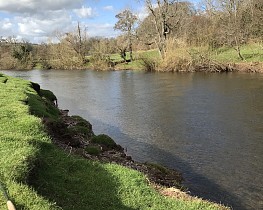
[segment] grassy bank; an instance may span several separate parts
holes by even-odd
[[[39,86],[28,81],[13,78],[0,74],[0,161],[0,180],[5,186],[11,199],[18,209],[42,210],[49,209],[66,209],[70,210],[77,209],[90,209],[94,210],[109,209],[115,210],[154,209],[223,209],[223,207],[198,199],[187,200],[179,199],[174,199],[160,195],[148,182],[144,174],[134,170],[115,164],[98,162],[85,159],[79,156],[72,155],[53,144],[44,127],[41,118],[44,118],[55,122],[59,120],[59,111],[53,106],[50,100],[54,101],[55,97],[50,91],[39,90]],[[5,199],[0,191],[0,210],[6,209]],[[33,112],[36,116],[31,115]]]
[[[224,70],[228,71],[234,71],[263,72],[263,51],[262,46],[258,43],[252,43],[241,46],[241,53],[245,60],[240,59],[235,49],[230,47],[222,47],[214,49],[210,49],[209,47],[191,47],[176,43],[173,42],[168,44],[166,55],[166,59],[162,60],[157,50],[142,51],[134,52],[134,56],[135,60],[133,62],[125,64],[126,63],[120,63],[115,66],[116,69],[124,69],[139,70],[144,69],[150,71],[154,70],[161,71],[201,71],[210,69],[212,71],[220,71]],[[118,63],[121,59],[120,55],[116,54],[111,55],[111,60]]]

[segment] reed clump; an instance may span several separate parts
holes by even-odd
[[[209,72],[216,72],[231,71],[227,67],[227,65],[224,65],[212,58],[212,53],[210,52],[208,47],[197,47],[199,48],[190,47],[182,40],[173,39],[169,39],[166,43],[166,50],[164,54],[163,59],[161,56],[157,57],[152,57],[150,56],[146,57],[142,57],[142,63],[145,71],[154,72],[154,71],[163,72],[204,72],[202,71]]]

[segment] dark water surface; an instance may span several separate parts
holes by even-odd
[[[135,160],[157,162],[173,168],[179,169],[183,174],[186,185],[193,194],[232,206],[235,209],[263,209],[263,98],[263,74],[204,74],[200,73],[186,74],[175,74],[165,73],[157,74],[127,71],[111,72],[81,71],[35,71],[1,71],[7,74],[31,80],[40,84],[43,88],[52,90],[57,95],[60,108],[69,109],[71,114],[78,114],[90,121],[93,125],[95,133],[105,133],[114,138],[116,142],[127,148],[128,152]]]

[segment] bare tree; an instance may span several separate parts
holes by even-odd
[[[132,51],[132,41],[134,29],[135,24],[137,20],[136,14],[135,16],[129,9],[126,9],[114,17],[118,18],[118,22],[115,24],[114,29],[120,30],[123,32],[127,33],[128,42],[128,46],[130,54],[130,59],[133,60]]]
[[[147,46],[146,49],[147,50],[151,49],[151,47],[152,47],[156,48],[155,43],[156,45],[155,39],[156,35],[156,31],[154,27],[152,19],[152,15],[149,15],[141,21],[140,21],[139,25],[136,30],[136,37],[140,44],[141,42],[142,44],[143,45],[139,47],[144,48],[142,47]]]
[[[48,48],[50,52],[51,62],[52,67],[68,69],[81,68],[83,68],[85,63],[87,62],[86,56],[88,52],[88,44],[87,27],[83,26],[82,26],[78,22],[76,29],[76,30],[69,32],[65,33],[57,31],[55,35],[59,43],[55,44],[54,43],[50,43]]]
[[[80,59],[81,59],[83,63],[85,63],[85,59],[86,51],[87,47],[86,46],[88,37],[87,34],[87,27],[83,26],[84,27],[81,27],[79,21],[77,25],[77,30],[70,33],[66,33],[66,35],[65,40],[70,44],[73,49],[77,54]]]
[[[251,17],[247,19],[249,19],[251,24],[249,25],[251,34],[251,38],[259,38],[261,42],[262,40],[263,42],[263,1],[261,0],[247,0],[249,1],[248,8],[249,8],[247,14]]]
[[[217,14],[219,14],[218,22],[219,20],[220,22],[220,27],[222,27],[222,31],[225,35],[226,40],[226,44],[227,44],[233,47],[236,51],[238,55],[241,60],[245,60],[241,53],[241,47],[242,43],[244,43],[248,34],[244,27],[244,12],[247,7],[248,0],[217,0],[217,5],[218,9]]]
[[[8,36],[10,37],[1,37],[0,46],[0,68],[3,69],[12,69],[16,67],[17,62],[19,62],[18,59],[15,58],[13,52],[15,46],[17,42],[16,38],[14,37]]]
[[[168,0],[162,0],[164,1],[157,0],[157,8],[155,8],[153,1],[149,0],[145,0],[145,3],[147,8],[153,16],[155,28],[158,36],[157,40],[155,40],[158,47],[158,49],[162,58],[164,58],[165,54],[166,43],[165,43],[168,31],[167,23],[168,15],[168,8],[169,4]],[[159,23],[161,23],[161,27],[159,27]]]
[[[187,16],[187,13],[182,11],[186,11],[183,7],[188,9],[188,5],[187,7],[183,6],[189,4],[187,3],[180,2],[177,0],[155,0],[157,1],[149,0],[145,0],[145,4],[148,10],[152,16],[156,35],[157,35],[155,38],[155,42],[158,48],[160,54],[162,58],[165,58],[166,48],[166,43],[168,36],[175,27],[180,28],[177,26],[179,26],[183,18]]]

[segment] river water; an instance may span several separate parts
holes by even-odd
[[[143,162],[147,161],[159,163],[169,167],[177,169],[182,172],[185,179],[185,184],[193,194],[207,199],[225,204],[237,209],[263,209],[263,93],[263,74],[240,74],[230,73],[226,74],[200,73],[177,74],[167,73],[150,73],[130,71],[107,72],[87,71],[47,71],[35,70],[33,71],[1,71],[4,73],[33,81],[39,83],[43,88],[52,90],[58,98],[60,108],[69,109],[71,114],[80,115],[90,121],[96,134],[105,133],[113,137],[115,141],[127,149],[127,153],[137,160]]]

